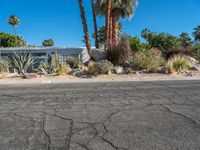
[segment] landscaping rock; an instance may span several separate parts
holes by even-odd
[[[187,59],[191,62],[192,66],[192,70],[200,71],[200,65],[198,61],[192,57],[188,56],[187,55]]]
[[[107,58],[107,52],[106,54],[105,50],[103,50],[93,49],[91,53],[93,59],[98,62],[102,60],[108,59]]]
[[[118,67],[114,67],[113,71],[115,71],[113,72],[119,75],[124,73],[124,71],[123,67],[117,66]]]
[[[73,69],[71,73],[72,75],[77,77],[81,77],[82,74],[80,69]]]

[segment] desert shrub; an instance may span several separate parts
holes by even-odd
[[[0,60],[0,79],[2,79],[6,77],[7,75],[8,65],[6,61],[2,60]]]
[[[0,72],[7,72],[8,68],[8,63],[4,60],[0,60]]]
[[[175,72],[173,71],[178,72],[190,69],[192,67],[191,63],[185,56],[181,55],[176,55],[174,56],[170,59],[168,61],[166,65],[167,73],[172,73]]]
[[[109,74],[113,68],[114,67],[112,63],[111,62],[107,60],[104,60],[100,62],[98,68],[99,66],[99,73],[102,74]]]
[[[159,50],[155,49],[151,49],[149,50],[145,50],[136,52],[132,62],[134,66],[135,67],[139,69],[154,69],[159,67],[163,65],[164,63],[164,57],[163,59],[162,54]]]
[[[97,75],[99,72],[99,64],[96,62],[90,61],[88,64],[88,72],[92,75]]]
[[[71,70],[68,66],[61,66],[58,70],[58,75],[61,75],[59,76],[68,74],[72,71]]]
[[[23,79],[27,78],[27,73],[28,69],[32,66],[33,63],[32,54],[27,52],[19,53],[13,52],[13,53],[8,55],[8,62],[10,67],[14,68],[17,72]]]
[[[69,56],[66,58],[66,62],[71,68],[75,69],[80,68],[81,64],[79,57],[73,56]]]
[[[122,36],[120,41],[118,45],[115,45],[111,47],[108,51],[108,59],[115,65],[122,65],[129,61],[130,60],[132,56],[132,52],[130,47],[129,38],[127,35],[123,35],[125,36]]]

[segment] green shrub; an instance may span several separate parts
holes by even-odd
[[[136,52],[134,57],[133,59],[133,63],[134,67],[138,68],[139,69],[148,69],[148,70],[157,68],[163,65],[164,63],[164,58],[162,56],[161,52],[159,50],[155,49],[151,49],[149,50],[145,50]]]
[[[21,37],[14,35],[4,33],[0,33],[0,47],[21,47],[26,46],[26,44],[25,40]]]
[[[9,53],[8,60],[9,66],[15,69],[20,76],[24,79],[27,78],[27,74],[26,76],[27,71],[32,65],[33,63],[32,54],[27,52],[21,53],[12,52],[14,53],[10,54]]]
[[[113,65],[110,61],[106,60],[104,60],[100,62],[98,68],[99,66],[99,73],[102,74],[107,74],[111,73],[112,70],[114,66]]]
[[[167,73],[173,73],[174,71],[178,72],[190,69],[192,66],[189,60],[184,56],[178,55],[173,56],[171,59],[169,59],[166,65]]]
[[[75,69],[80,68],[81,64],[79,57],[72,56],[68,56],[66,59],[66,63],[72,68]]]

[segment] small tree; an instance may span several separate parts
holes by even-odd
[[[44,47],[50,47],[54,46],[54,43],[53,39],[47,39],[43,41],[42,44]]]

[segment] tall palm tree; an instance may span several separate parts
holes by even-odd
[[[94,30],[95,42],[95,47],[98,48],[99,48],[98,35],[98,31],[96,18],[96,14],[94,0],[91,0],[91,4],[93,17]]]
[[[119,18],[123,18],[123,19],[127,17],[131,18],[134,15],[135,9],[138,3],[138,0],[111,0],[111,6],[110,15],[112,19],[108,20],[111,21],[112,21],[112,36],[113,42],[118,42],[118,27],[119,29],[118,22]],[[107,0],[97,0],[96,4],[97,6],[97,11],[99,15],[104,16],[108,13],[106,13],[108,9]],[[107,19],[107,16],[106,17]]]
[[[15,35],[16,35],[16,29],[17,27],[20,23],[19,17],[18,19],[17,16],[13,15],[9,17],[8,22],[9,24],[13,26]]]
[[[106,21],[105,25],[106,39],[106,49],[108,49],[110,41],[110,32],[111,28],[110,28],[111,14],[111,0],[106,0]]]
[[[200,25],[195,28],[194,29],[193,35],[196,41],[199,42],[200,42]]]
[[[78,4],[79,4],[80,11],[82,22],[84,34],[84,39],[86,46],[86,47],[88,51],[88,53],[91,59],[91,51],[90,38],[89,37],[87,24],[86,20],[85,13],[82,0],[78,0]]]

